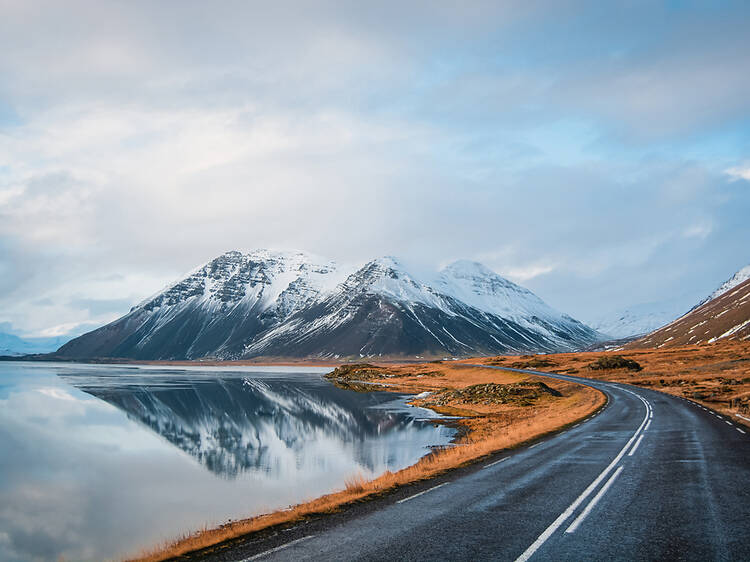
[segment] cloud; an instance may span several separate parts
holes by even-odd
[[[735,166],[725,170],[725,173],[730,177],[732,181],[741,180],[739,179],[750,181],[750,166]]]
[[[592,3],[487,2],[457,9],[451,2],[371,5],[227,3],[212,7],[196,2],[140,4],[81,1],[30,6],[20,3],[4,6],[0,32],[0,129],[0,322],[10,322],[23,334],[59,333],[108,321],[190,269],[231,248],[273,247],[304,249],[347,262],[393,253],[431,266],[458,258],[478,259],[526,284],[574,316],[613,301],[651,302],[668,293],[678,273],[690,274],[685,288],[697,295],[742,264],[740,242],[750,237],[748,192],[731,180],[744,176],[740,151],[750,140],[743,120],[749,111],[748,36],[740,24],[748,10],[742,2],[711,11],[704,7],[602,6]]]

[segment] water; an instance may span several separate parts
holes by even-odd
[[[450,443],[454,430],[425,420],[432,412],[405,405],[406,396],[380,392],[360,393],[337,388],[321,377],[328,369],[302,368],[177,368],[0,362],[0,560],[96,560],[121,557],[193,529],[282,508],[339,489],[346,478],[359,473],[370,476],[412,465],[432,447]]]

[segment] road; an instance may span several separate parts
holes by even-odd
[[[238,544],[226,551],[202,558],[210,560],[473,560],[750,560],[750,432],[730,420],[683,399],[640,388],[608,382],[556,375],[554,377],[588,384],[607,393],[608,405],[598,414],[572,428],[527,447],[498,455],[470,468],[456,470],[440,478],[404,488],[395,493],[334,516],[319,518],[291,529]]]

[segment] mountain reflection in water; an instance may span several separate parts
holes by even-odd
[[[214,473],[232,478],[245,471],[264,471],[275,477],[286,471],[285,463],[292,462],[298,470],[303,467],[325,469],[331,449],[320,445],[332,441],[350,444],[355,462],[371,472],[403,466],[404,459],[397,446],[392,450],[371,446],[372,442],[386,440],[389,435],[398,436],[393,445],[410,441],[411,434],[425,431],[427,423],[383,408],[373,408],[395,400],[395,395],[388,393],[357,393],[337,388],[312,374],[305,380],[297,376],[291,380],[279,376],[260,379],[247,377],[220,378],[170,373],[150,373],[148,377],[127,378],[118,382],[109,377],[101,378],[87,376],[65,375],[64,379],[81,390],[115,406],[193,457]]]
[[[407,397],[383,392],[360,393],[337,388],[322,378],[323,368],[172,368],[141,366],[0,362],[0,561],[23,562],[42,560],[98,560],[122,558],[193,530],[286,507],[342,488],[346,479],[360,472],[369,478],[413,464],[435,445],[447,445],[455,433],[451,428],[421,420],[431,412],[404,405]]]

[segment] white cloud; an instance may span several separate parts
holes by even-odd
[[[725,174],[729,176],[732,181],[743,180],[750,181],[750,165],[746,165],[742,166],[738,166],[729,168],[725,170]]]
[[[554,271],[555,267],[551,265],[536,264],[534,265],[523,266],[509,269],[504,271],[504,275],[508,277],[509,279],[520,282],[524,282]]]
[[[732,244],[747,237],[749,227],[731,216],[748,204],[746,192],[726,179],[748,179],[746,166],[729,169],[725,177],[713,171],[714,153],[701,162],[699,149],[681,154],[683,139],[701,138],[706,127],[716,139],[731,113],[746,115],[747,103],[746,32],[725,28],[722,18],[692,16],[707,28],[676,17],[639,50],[642,15],[635,10],[617,23],[585,11],[575,17],[582,36],[570,43],[570,18],[565,9],[526,2],[490,2],[456,10],[451,2],[338,6],[296,4],[292,18],[284,5],[178,3],[116,3],[76,1],[33,6],[11,1],[0,19],[0,244],[0,318],[26,334],[57,333],[109,319],[193,267],[230,248],[300,248],[348,262],[390,253],[433,264],[460,258],[474,258],[556,300],[567,311],[596,306],[588,296],[596,288],[608,298],[630,299],[625,289],[613,297],[604,290],[613,282],[655,272],[650,294],[638,295],[638,301],[655,300],[677,268],[676,261],[708,269],[732,261]],[[709,224],[726,253],[708,255],[700,246]],[[719,44],[699,40],[695,31],[722,38]],[[626,147],[617,141],[624,131],[633,135]]]

